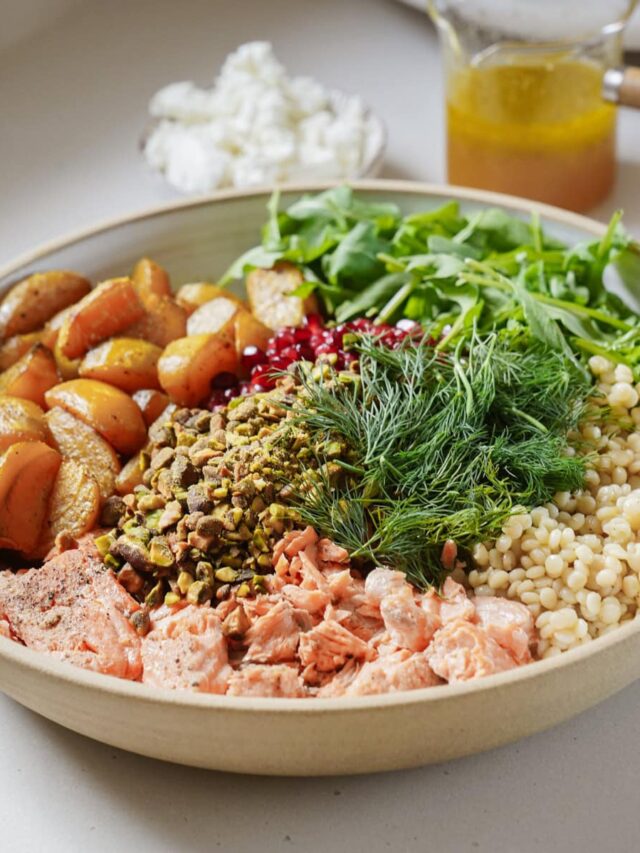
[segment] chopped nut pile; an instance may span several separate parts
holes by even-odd
[[[282,405],[287,394],[282,387],[271,392],[237,400],[223,412],[183,409],[176,410],[169,421],[152,427],[143,484],[124,498],[112,498],[102,519],[116,528],[98,539],[96,543],[107,564],[116,569],[120,581],[130,593],[151,606],[161,603],[173,604],[185,597],[191,604],[226,598],[233,587],[237,597],[263,591],[264,575],[271,572],[273,544],[296,525],[297,515],[289,500],[295,493],[294,483],[304,470],[314,466],[314,457],[304,435],[291,424]]]

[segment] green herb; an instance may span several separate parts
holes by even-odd
[[[262,245],[244,254],[231,267],[222,281],[239,278],[250,268],[287,260],[299,266],[305,275],[304,296],[316,291],[328,316],[342,322],[363,314],[383,322],[394,322],[404,317],[420,322],[432,337],[443,339],[439,349],[451,350],[474,333],[482,335],[521,324],[541,342],[559,351],[572,351],[577,357],[598,353],[640,368],[640,255],[620,226],[620,215],[616,213],[602,239],[568,248],[545,233],[536,214],[528,221],[494,208],[464,216],[455,201],[435,209],[402,215],[395,205],[368,202],[357,197],[349,187],[341,186],[313,196],[305,196],[279,213],[277,195],[271,200]]]
[[[359,354],[360,381],[345,383],[304,378],[301,399],[294,412],[294,423],[308,432],[315,447],[324,448],[336,440],[349,449],[341,485],[326,476],[315,481],[299,509],[303,518],[369,565],[388,565],[402,570],[419,584],[437,582],[443,570],[439,559],[443,543],[452,538],[462,551],[496,534],[506,519],[519,507],[548,502],[556,491],[571,491],[583,485],[584,460],[567,452],[566,435],[584,413],[584,401],[590,389],[589,379],[564,355],[520,333],[504,332],[481,339],[474,334],[466,346],[446,355],[427,345],[405,345],[396,350],[384,349],[375,338],[362,337],[355,347]],[[319,450],[319,463],[327,462]]]

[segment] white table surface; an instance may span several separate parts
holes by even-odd
[[[517,853],[582,850],[621,853],[638,849],[639,683],[575,720],[520,743],[451,764],[379,776],[306,780],[236,777],[162,764],[99,745],[47,722],[0,695],[0,851],[18,851],[235,851],[408,851]],[[440,181],[444,176],[441,77],[435,36],[420,14],[387,0],[117,0],[64,0],[61,16],[29,39],[0,52],[0,263],[44,240],[112,216],[143,208],[175,196],[146,171],[135,148],[148,98],[161,84],[178,79],[209,80],[224,56],[239,43],[256,38],[271,39],[289,69],[362,94],[388,123],[390,140],[385,176]],[[620,178],[612,198],[595,213],[602,218],[623,206],[629,227],[640,234],[640,113],[620,116]]]

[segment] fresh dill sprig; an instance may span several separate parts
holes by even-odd
[[[395,350],[384,348],[374,337],[362,336],[354,346],[359,355],[359,373],[346,383],[336,375],[329,381],[304,375],[302,392],[293,412],[293,424],[306,431],[318,453],[321,473],[330,462],[342,464],[322,452],[337,442],[348,451],[339,481],[320,475],[300,503],[301,517],[346,548],[367,565],[389,565],[404,571],[412,580],[423,585],[439,581],[442,571],[439,556],[444,542],[452,538],[461,552],[496,534],[510,514],[522,506],[529,507],[548,501],[556,491],[572,491],[583,484],[584,460],[567,452],[567,433],[579,423],[590,388],[589,380],[571,358],[536,341],[506,332],[473,338],[464,348],[445,355],[424,342],[417,346],[407,343]]]

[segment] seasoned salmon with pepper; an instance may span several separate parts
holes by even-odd
[[[8,624],[10,635],[30,648],[47,652],[60,659],[84,668],[132,680],[140,679],[142,672],[139,637],[129,619],[141,607],[118,582],[114,574],[99,561],[79,548],[63,552],[39,568],[16,574],[4,572],[0,576],[0,620]]]
[[[212,609],[194,606],[188,606],[173,613],[169,608],[159,608],[152,620],[151,629],[142,641],[143,682],[152,686],[174,689],[187,689],[208,693],[224,693],[232,671],[229,665],[226,643],[219,617]]]

